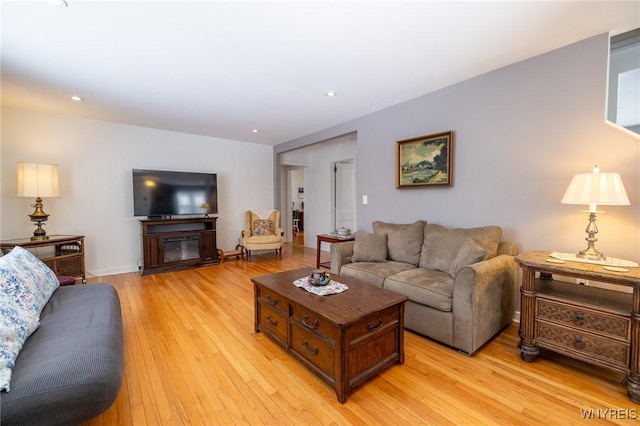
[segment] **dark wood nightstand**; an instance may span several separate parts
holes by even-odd
[[[19,246],[32,252],[58,276],[71,276],[76,278],[80,278],[83,283],[86,283],[84,249],[84,236],[70,235],[50,235],[47,239],[41,240],[33,240],[26,238],[0,241],[0,249],[3,253],[7,253],[17,246]]]

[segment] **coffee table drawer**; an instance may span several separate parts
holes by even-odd
[[[306,330],[297,324],[293,324],[291,329],[292,335],[291,350],[306,360],[326,376],[325,378],[331,381],[335,380],[334,366],[335,360],[335,347],[311,331]]]
[[[335,342],[339,335],[340,329],[334,325],[325,318],[317,313],[301,305],[293,304],[292,309],[292,320],[296,322],[304,328],[308,329],[320,334],[333,342]]]
[[[288,347],[288,341],[287,337],[288,331],[288,318],[282,315],[282,313],[272,307],[265,302],[260,301],[258,309],[258,326],[260,330],[270,335],[281,344],[286,347]]]
[[[289,301],[285,298],[278,294],[266,288],[258,286],[257,289],[258,294],[257,295],[258,301],[264,304],[280,311],[284,315],[288,317],[289,307]]]
[[[398,327],[399,313],[398,307],[393,309],[371,315],[363,319],[353,326],[347,333],[347,337],[350,341],[351,338],[366,338],[368,334],[377,332],[391,326]]]

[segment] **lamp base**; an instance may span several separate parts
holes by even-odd
[[[589,260],[604,260],[607,258],[606,257],[603,253],[599,252],[594,248],[590,247],[584,250],[583,250],[576,254],[576,257]]]
[[[46,231],[42,228],[43,222],[48,220],[49,215],[44,212],[43,209],[42,199],[37,196],[35,204],[32,205],[35,209],[33,213],[29,215],[30,219],[34,222],[37,227],[31,240],[45,240],[49,238],[46,234]]]
[[[43,222],[39,220],[36,224],[37,227],[32,237],[31,238],[32,241],[41,240],[46,240],[50,238],[46,235],[46,231],[42,228]]]
[[[598,229],[596,225],[596,210],[589,212],[589,223],[585,231],[586,231],[588,235],[585,239],[587,241],[588,245],[587,249],[581,251],[575,255],[579,258],[590,260],[605,260],[606,256],[602,253],[598,252],[595,248],[595,242],[599,240],[594,236],[598,233]]]

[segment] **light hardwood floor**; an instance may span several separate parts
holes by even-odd
[[[517,324],[513,324],[473,356],[468,356],[409,331],[405,335],[405,364],[391,367],[356,390],[343,405],[337,401],[332,389],[263,335],[254,331],[253,288],[250,277],[315,264],[315,251],[298,245],[287,245],[280,260],[273,253],[254,255],[250,262],[231,260],[212,267],[140,277],[137,273],[93,278],[89,282],[106,282],[115,286],[121,298],[125,340],[125,369],[121,391],[114,405],[103,415],[87,423],[91,425],[210,425],[221,424],[273,425],[484,424],[552,425],[584,424],[582,409],[607,418],[607,422],[590,420],[598,424],[640,424],[637,418],[640,407],[627,399],[621,375],[546,352],[534,363],[521,362],[517,348]]]

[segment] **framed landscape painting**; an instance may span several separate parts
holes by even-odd
[[[452,187],[452,167],[453,131],[446,132],[399,141],[396,144],[396,188],[419,187]]]

